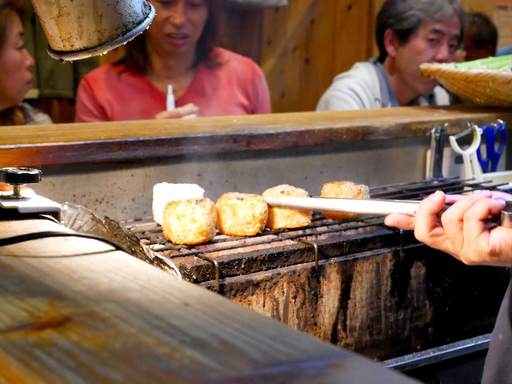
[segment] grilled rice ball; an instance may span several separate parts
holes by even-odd
[[[340,180],[338,181],[333,181],[324,183],[321,190],[321,197],[332,198],[344,198],[348,199],[352,198],[357,199],[365,199],[369,198],[369,187],[363,184],[357,184],[351,181],[345,180]],[[331,212],[324,212],[323,216],[330,219],[343,220],[347,220],[357,218],[359,215],[355,213]]]
[[[163,231],[165,238],[175,244],[193,245],[207,242],[213,239],[216,233],[216,221],[217,217],[216,213],[215,204],[208,198],[200,199],[189,199],[173,201],[167,204],[164,210],[163,223]]]
[[[264,230],[268,214],[268,207],[265,201],[260,195],[239,193],[235,192],[230,192],[222,195],[218,200],[216,204],[217,212],[217,227],[222,234],[233,236],[252,236],[256,235]]]
[[[269,207],[267,226],[270,229],[283,229],[298,228],[310,225],[312,218],[312,211],[301,210],[290,208]],[[289,185],[283,184],[270,188],[263,192],[262,197],[309,197],[309,194],[306,190]]]

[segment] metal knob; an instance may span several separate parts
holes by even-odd
[[[21,185],[26,184],[37,183],[41,181],[41,177],[42,173],[41,170],[31,168],[17,167],[12,167],[8,168],[0,168],[0,182],[4,182],[13,186],[13,195],[3,196],[5,198],[21,199]]]

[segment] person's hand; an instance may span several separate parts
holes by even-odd
[[[446,252],[457,258],[466,264],[477,265],[512,266],[512,229],[489,224],[489,219],[499,214],[505,205],[505,200],[511,200],[512,196],[504,193],[484,191],[468,196],[446,195],[442,192],[437,192],[422,201],[415,216],[392,214],[385,218],[386,225],[406,229],[414,229],[415,237],[429,246]],[[454,204],[443,212],[448,203]]]
[[[173,119],[190,118],[196,118],[199,111],[199,108],[195,105],[191,103],[182,106],[174,109],[170,111],[163,111],[156,114],[155,117],[157,119]]]

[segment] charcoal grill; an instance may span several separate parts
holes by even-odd
[[[327,220],[317,215],[310,226],[296,230],[266,231],[256,237],[244,238],[217,235],[211,243],[192,247],[177,246],[165,241],[160,227],[153,222],[141,220],[126,222],[126,228],[138,237],[140,242],[176,265],[185,279],[210,289],[244,306],[337,345],[348,348],[380,361],[388,360],[390,366],[401,367],[423,366],[429,357],[435,356],[437,363],[444,356],[454,356],[454,352],[447,345],[457,345],[457,355],[485,348],[482,337],[491,332],[501,299],[508,282],[507,269],[465,266],[449,256],[418,243],[409,231],[403,232],[384,226],[383,217],[369,216],[346,222]],[[490,188],[488,184],[449,178],[445,179],[388,185],[371,188],[371,196],[375,198],[406,199],[420,199],[439,189],[451,193]],[[465,340],[470,340],[464,349],[459,344]],[[425,349],[422,362],[417,359]],[[411,360],[404,360],[404,356],[411,356]]]

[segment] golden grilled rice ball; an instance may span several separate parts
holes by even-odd
[[[269,210],[267,223],[267,227],[271,229],[283,229],[304,227],[311,224],[312,215],[312,211],[307,211],[287,208],[269,207]],[[306,190],[285,184],[284,185],[280,185],[270,188],[263,192],[262,197],[309,197],[309,194]]]
[[[192,199],[178,200],[170,202],[164,207],[163,224],[163,231],[165,238],[175,244],[180,244],[191,245],[203,243],[210,241],[216,235],[216,213],[215,204],[208,198]]]
[[[369,198],[369,190],[368,186],[361,184],[357,184],[351,181],[343,180],[338,181],[333,181],[324,183],[321,190],[321,197],[334,198],[348,198],[365,199]],[[341,220],[353,219],[359,216],[355,213],[352,213],[324,212],[323,216],[327,218]]]
[[[263,231],[267,220],[268,212],[268,207],[261,195],[230,192],[222,195],[218,200],[216,204],[217,212],[217,227],[222,234],[234,236],[253,236]]]

